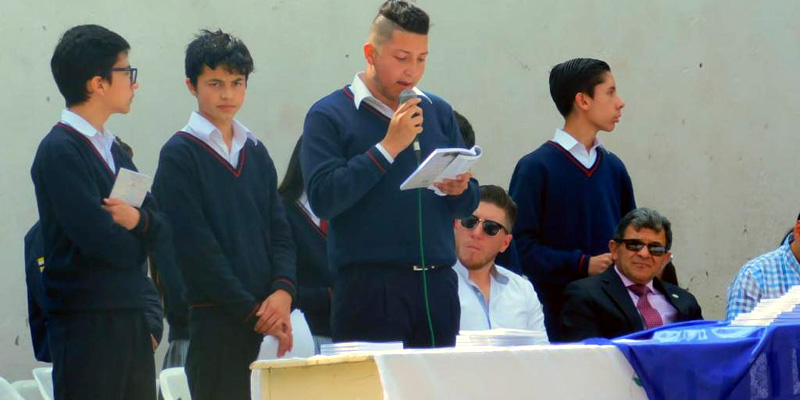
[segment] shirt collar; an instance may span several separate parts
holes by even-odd
[[[505,274],[510,272],[505,272],[498,268],[496,264],[493,264],[491,268],[490,273],[492,280],[502,285],[506,285],[511,279]],[[453,268],[466,282],[472,283],[469,279],[469,272],[467,268],[458,260],[457,261]]]
[[[791,242],[794,241],[790,239],[787,243],[782,245],[781,249],[784,254],[785,259],[787,264],[796,271],[800,272],[800,264],[791,249]]]
[[[205,140],[209,140],[212,134],[216,133],[221,136],[220,130],[197,111],[193,111],[189,120],[188,125],[192,131]],[[233,140],[236,142],[242,141],[242,146],[247,139],[253,140],[254,144],[258,144],[258,138],[244,125],[234,118],[233,123],[234,136]]]
[[[103,131],[99,131],[92,126],[89,122],[79,115],[67,109],[63,109],[61,115],[61,122],[65,123],[84,135],[91,138],[99,134],[101,137],[111,139],[112,144],[113,142],[114,135],[108,130],[104,128]]]
[[[558,128],[555,132],[553,139],[553,141],[560,145],[564,148],[568,150],[572,150],[576,146],[582,146],[580,142],[571,135],[562,129]],[[601,145],[599,140],[596,136],[594,142],[590,150],[594,150]]]
[[[627,288],[632,285],[635,285],[636,283],[632,281],[627,277],[623,274],[620,271],[616,265],[614,265],[614,269],[615,271],[622,281],[625,287]],[[651,293],[656,293],[656,291],[653,284],[653,280],[649,281],[646,285],[649,289]]]
[[[353,94],[353,99],[356,109],[359,109],[361,103],[366,99],[370,98],[375,101],[380,101],[373,96],[371,92],[363,81],[364,71],[356,73],[350,86],[350,89]],[[412,90],[418,95],[426,99],[431,103],[433,102],[426,94],[415,86]]]

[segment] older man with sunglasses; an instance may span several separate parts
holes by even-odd
[[[480,204],[471,216],[455,221],[454,230],[458,260],[454,268],[458,276],[458,291],[461,308],[460,330],[484,330],[500,328],[535,330],[546,334],[542,306],[532,285],[528,280],[494,263],[495,257],[508,248],[512,237],[510,231],[516,217],[516,205],[504,189],[493,185],[480,186]]]
[[[653,209],[639,208],[628,213],[617,226],[614,237],[608,244],[615,265],[601,274],[573,282],[565,290],[566,302],[561,315],[561,341],[577,341],[597,337],[611,338],[676,322],[702,319],[701,308],[692,294],[676,286],[659,280],[656,275],[671,257],[672,232],[670,221]]]

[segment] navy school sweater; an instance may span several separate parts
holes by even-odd
[[[44,255],[47,265],[42,275],[46,299],[44,308],[49,313],[65,313],[91,310],[142,309],[146,307],[143,293],[151,291],[152,286],[142,269],[147,257],[147,251],[165,224],[164,218],[158,210],[153,197],[148,195],[140,211],[141,215],[138,226],[130,231],[113,222],[111,215],[101,207],[103,198],[109,197],[115,178],[115,172],[111,170],[87,138],[69,126],[59,123],[48,134],[39,145],[31,171],[35,189],[42,231]],[[115,142],[111,151],[116,167],[137,171],[132,161]]]
[[[356,110],[351,91],[346,87],[323,98],[311,107],[305,119],[301,152],[301,162],[307,195],[315,215],[330,221],[328,253],[333,267],[338,269],[349,266],[399,264],[420,265],[417,190],[400,191],[399,186],[416,168],[417,163],[411,146],[399,153],[391,165],[376,147],[386,134],[390,120],[364,101]],[[473,179],[465,192],[458,196],[438,196],[432,190],[422,189],[422,212],[425,264],[452,266],[456,260],[454,246],[453,219],[469,216],[477,208],[479,197],[478,182]],[[422,160],[436,148],[463,147],[463,141],[457,127],[451,107],[442,98],[426,93],[433,102],[423,99],[419,104],[424,114],[423,131],[420,137]]]
[[[283,207],[277,193],[277,177],[273,162],[262,142],[256,144],[251,140],[247,140],[239,155],[238,165],[235,169],[202,141],[184,132],[177,132],[162,148],[153,187],[153,191],[172,225],[176,256],[186,290],[186,300],[191,307],[220,307],[234,318],[251,327],[258,321],[254,314],[261,302],[278,289],[283,289],[295,296],[295,250]]]
[[[318,227],[307,213],[301,204],[295,202],[290,204],[284,202],[287,218],[292,230],[292,235],[297,251],[297,306],[305,315],[311,331],[313,335],[330,336],[331,332],[330,324],[331,310],[330,306],[331,302],[329,288],[333,287],[334,274],[328,263],[327,252],[327,234]]]
[[[597,159],[591,169],[587,169],[568,152],[555,142],[548,141],[536,150],[523,157],[516,165],[509,188],[509,193],[518,206],[518,215],[513,230],[513,234],[523,271],[532,281],[543,305],[547,330],[550,337],[557,337],[559,316],[564,301],[563,290],[569,282],[588,276],[589,257],[609,252],[609,242],[621,217],[636,207],[631,180],[622,161],[616,156],[602,147],[598,147]]]

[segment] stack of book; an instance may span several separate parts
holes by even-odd
[[[329,356],[363,352],[390,351],[403,350],[403,342],[385,342],[381,343],[373,342],[339,342],[341,343],[322,344],[320,350],[320,355]]]
[[[522,346],[527,345],[548,344],[547,334],[543,331],[514,330],[512,329],[494,329],[485,331],[461,331],[457,338],[457,342],[456,347],[460,348],[471,347],[487,347],[491,346],[496,347]]]

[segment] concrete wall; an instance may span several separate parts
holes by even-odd
[[[633,179],[638,205],[657,208],[674,221],[676,262],[681,283],[695,293],[709,318],[723,318],[727,284],[745,260],[773,248],[798,213],[800,190],[795,173],[797,111],[800,107],[800,28],[793,16],[800,15],[800,3],[787,1],[752,2],[744,0],[712,1],[684,0],[669,2],[626,0],[605,3],[588,0],[538,1],[419,1],[432,17],[428,70],[420,87],[443,96],[470,119],[487,154],[475,170],[481,182],[507,186],[516,160],[550,137],[561,121],[548,95],[547,74],[553,64],[577,56],[601,57],[610,63],[627,106],[616,132],[600,135],[605,145],[625,161]],[[26,378],[34,364],[27,325],[21,238],[37,216],[29,169],[38,142],[58,118],[63,102],[51,78],[49,60],[60,33],[78,23],[99,23],[121,34],[132,44],[131,63],[139,69],[140,86],[130,115],[112,117],[107,126],[134,147],[136,164],[146,173],[154,173],[159,148],[175,130],[182,127],[194,105],[183,84],[183,50],[198,28],[222,28],[238,35],[248,44],[258,70],[251,76],[248,101],[239,116],[267,145],[282,174],[309,106],[319,97],[345,85],[364,64],[360,48],[380,1],[261,0],[83,1],[80,7],[68,2],[33,0],[20,2],[0,1],[0,66],[3,76],[0,118],[4,125],[0,155],[0,302],[0,375],[11,380]]]

